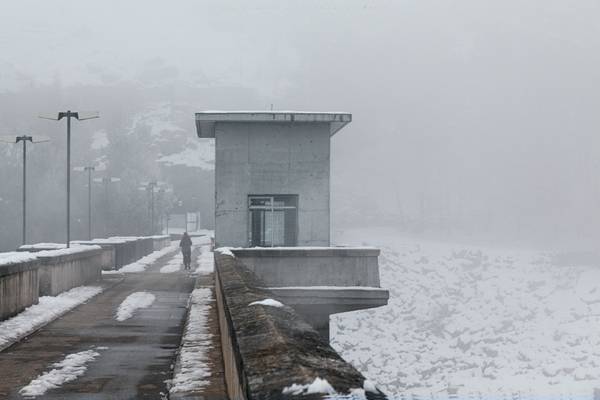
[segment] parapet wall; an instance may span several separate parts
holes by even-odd
[[[38,280],[38,268],[41,262],[35,259],[7,264],[0,263],[0,321],[11,317],[17,314],[26,308],[38,302],[39,291]]]
[[[153,250],[156,251],[160,250],[170,245],[171,243],[171,239],[169,235],[159,235],[155,236],[152,236],[153,242]]]
[[[278,299],[273,293],[265,289],[265,283],[257,278],[238,258],[215,252],[215,262],[216,294],[221,332],[228,394],[231,399],[290,399],[294,398],[313,399],[332,398],[323,393],[307,393],[307,385],[314,384],[317,379],[324,379],[337,394],[360,394],[367,387],[366,398],[371,399],[386,399],[385,395],[365,382],[365,377],[346,361],[306,322],[290,306],[278,307],[249,304],[266,299]]]
[[[69,249],[73,251],[65,253],[65,250],[59,250],[43,251],[36,254],[36,256],[40,262],[39,271],[39,296],[55,296],[63,292],[73,288],[91,283],[101,279],[101,275],[104,249],[94,246],[79,246]]]

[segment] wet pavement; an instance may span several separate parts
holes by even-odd
[[[167,383],[171,376],[186,319],[188,298],[196,283],[196,276],[185,271],[169,273],[159,273],[160,268],[172,258],[172,254],[157,261],[144,272],[121,275],[105,275],[103,279],[110,285],[102,293],[51,323],[25,339],[0,353],[0,399],[22,399],[19,390],[44,373],[53,369],[52,364],[62,361],[70,354],[93,350],[99,354],[95,359],[86,364],[87,370],[75,379],[36,397],[46,399],[166,399],[168,391]],[[138,309],[130,319],[120,322],[115,319],[115,314],[120,304],[131,293],[147,291],[156,297],[151,307]],[[192,269],[196,268],[194,255]],[[220,384],[224,393],[224,380]]]

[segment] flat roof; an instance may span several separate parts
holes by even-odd
[[[283,122],[304,123],[329,123],[330,127],[330,136],[332,136],[347,124],[352,121],[352,114],[345,112],[322,112],[300,111],[222,111],[212,110],[195,113],[197,132],[198,137],[203,138],[215,138],[215,123],[238,122],[258,122],[263,123],[270,122],[279,123]]]

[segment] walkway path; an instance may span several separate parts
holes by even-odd
[[[121,275],[105,275],[103,279],[114,282],[104,292],[33,334],[28,338],[0,353],[0,398],[16,399],[31,398],[28,394],[48,399],[166,399],[170,381],[187,315],[188,298],[195,285],[197,275],[165,266],[176,264],[174,255],[170,254],[151,265],[144,272]],[[195,262],[192,271],[196,268]]]

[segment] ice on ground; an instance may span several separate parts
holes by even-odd
[[[26,386],[20,389],[19,393],[25,397],[35,397],[43,395],[49,390],[57,388],[66,383],[74,380],[85,373],[87,369],[87,364],[91,362],[100,355],[97,351],[90,350],[80,352],[68,355],[61,361],[52,365],[53,369],[44,373],[33,380]]]
[[[7,265],[15,264],[32,261],[36,259],[35,253],[23,252],[2,252],[0,255],[0,266]]]
[[[156,299],[155,295],[147,292],[141,291],[143,292],[137,292],[130,294],[119,306],[115,318],[116,320],[121,322],[128,319],[132,317],[135,312],[139,309],[146,308],[150,307]]]
[[[538,398],[555,398],[581,395],[590,398],[600,379],[600,275],[595,267],[554,265],[552,253],[470,246],[413,239],[396,235],[385,236],[376,231],[362,231],[355,234],[348,231],[343,241],[383,245],[379,261],[382,286],[390,290],[389,306],[331,315],[331,344],[344,357],[388,394],[425,396],[454,392],[461,398],[481,395],[485,398],[499,398],[516,393]]]
[[[276,300],[270,298],[259,301],[255,301],[253,302],[248,304],[248,306],[259,305],[275,307],[283,307],[284,305],[280,302]]]
[[[172,242],[171,245],[164,248],[156,251],[132,263],[122,267],[118,271],[122,273],[133,273],[144,272],[146,268],[157,261],[157,260],[178,250],[178,242]]]
[[[102,287],[82,286],[72,289],[57,296],[44,296],[39,298],[39,303],[29,307],[17,315],[4,321],[0,322],[0,349],[4,348],[9,345],[19,340],[28,334],[82,303],[102,292]]]
[[[210,245],[203,245],[201,248],[201,253],[197,258],[197,262],[198,266],[194,273],[201,275],[208,275],[214,271],[214,253],[210,251]]]
[[[183,337],[178,361],[173,378],[171,382],[170,393],[183,392],[190,392],[200,390],[209,383],[205,380],[211,375],[210,367],[207,362],[208,357],[207,354],[211,346],[211,335],[208,330],[208,317],[211,303],[214,301],[211,288],[197,288],[190,294],[190,310],[188,314],[188,319]]]

